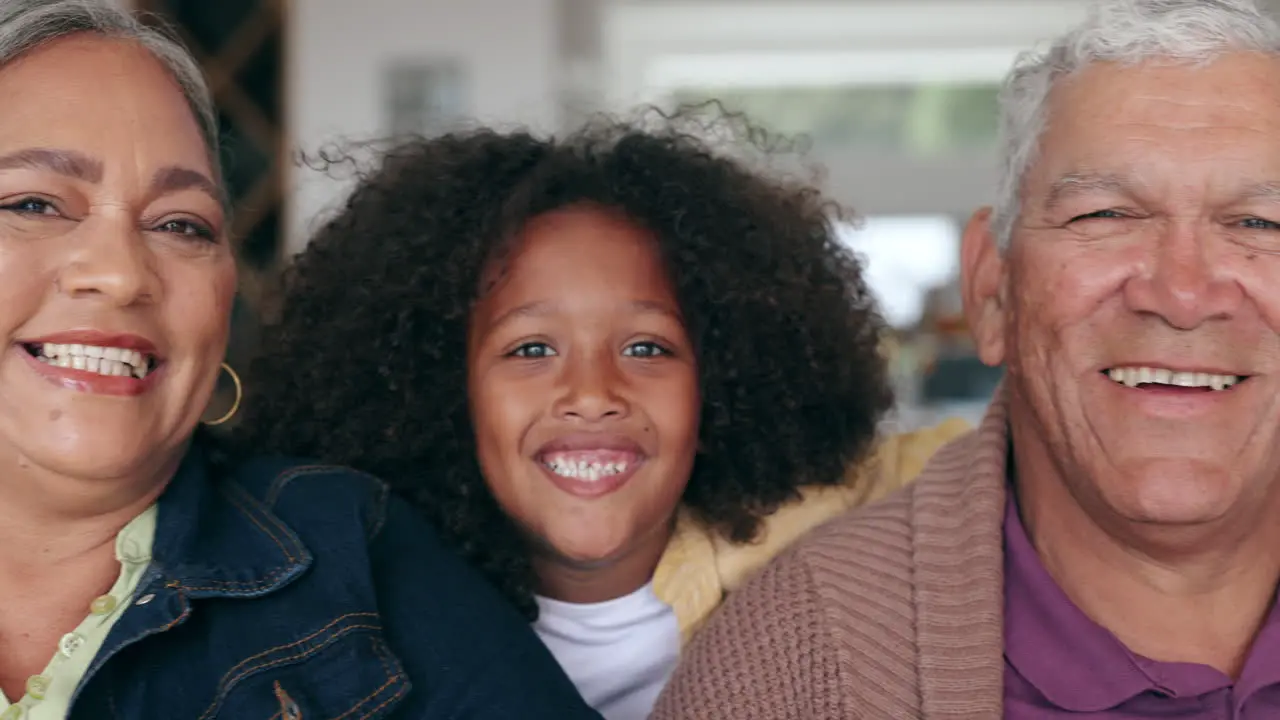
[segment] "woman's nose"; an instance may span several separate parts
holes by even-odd
[[[98,221],[85,221],[76,237],[66,262],[58,277],[58,288],[65,294],[78,297],[99,297],[115,305],[123,307],[142,302],[152,302],[158,299],[160,284],[143,236],[134,226],[122,220],[104,219]]]

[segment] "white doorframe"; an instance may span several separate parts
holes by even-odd
[[[608,110],[617,111],[639,104],[664,102],[680,87],[769,87],[960,81],[997,83],[1018,55],[1084,18],[1088,5],[1082,0],[763,0],[742,3],[717,0],[619,0],[604,7],[600,93]],[[980,152],[936,159],[902,158],[889,153],[839,153],[817,158],[830,168],[827,191],[865,214],[964,213],[991,201],[995,182],[995,158]]]

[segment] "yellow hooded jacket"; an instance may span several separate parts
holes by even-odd
[[[720,604],[726,593],[738,588],[757,570],[806,532],[856,506],[874,501],[894,491],[915,478],[937,449],[971,429],[964,420],[952,419],[930,428],[886,437],[879,441],[868,460],[849,469],[844,485],[818,486],[802,489],[800,498],[782,507],[764,520],[760,534],[754,541],[746,544],[732,543],[698,521],[686,510],[679,511],[673,536],[659,562],[654,575],[654,590],[658,597],[673,609],[677,617],[683,642],[687,643],[699,626]]]

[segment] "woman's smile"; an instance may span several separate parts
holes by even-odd
[[[17,350],[24,354],[33,370],[45,380],[66,389],[93,394],[120,396],[140,395],[154,386],[160,377],[165,364],[154,343],[139,334],[115,334],[94,330],[78,330],[45,336],[35,340],[19,341]]]

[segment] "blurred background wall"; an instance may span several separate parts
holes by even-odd
[[[856,209],[866,222],[846,229],[848,239],[867,259],[872,285],[896,331],[891,353],[901,399],[898,422],[910,426],[952,413],[976,417],[1000,374],[977,364],[968,345],[956,290],[958,232],[969,212],[993,199],[996,87],[1017,53],[1084,16],[1085,0],[121,0],[175,25],[203,61],[220,105],[245,281],[232,358],[252,352],[257,318],[268,303],[268,281],[344,197],[350,181],[308,169],[297,157],[333,144],[417,132],[432,134],[469,121],[555,133],[595,111],[624,111],[638,103],[669,104],[717,98],[770,129],[810,139],[810,159],[827,166],[827,192]]]

